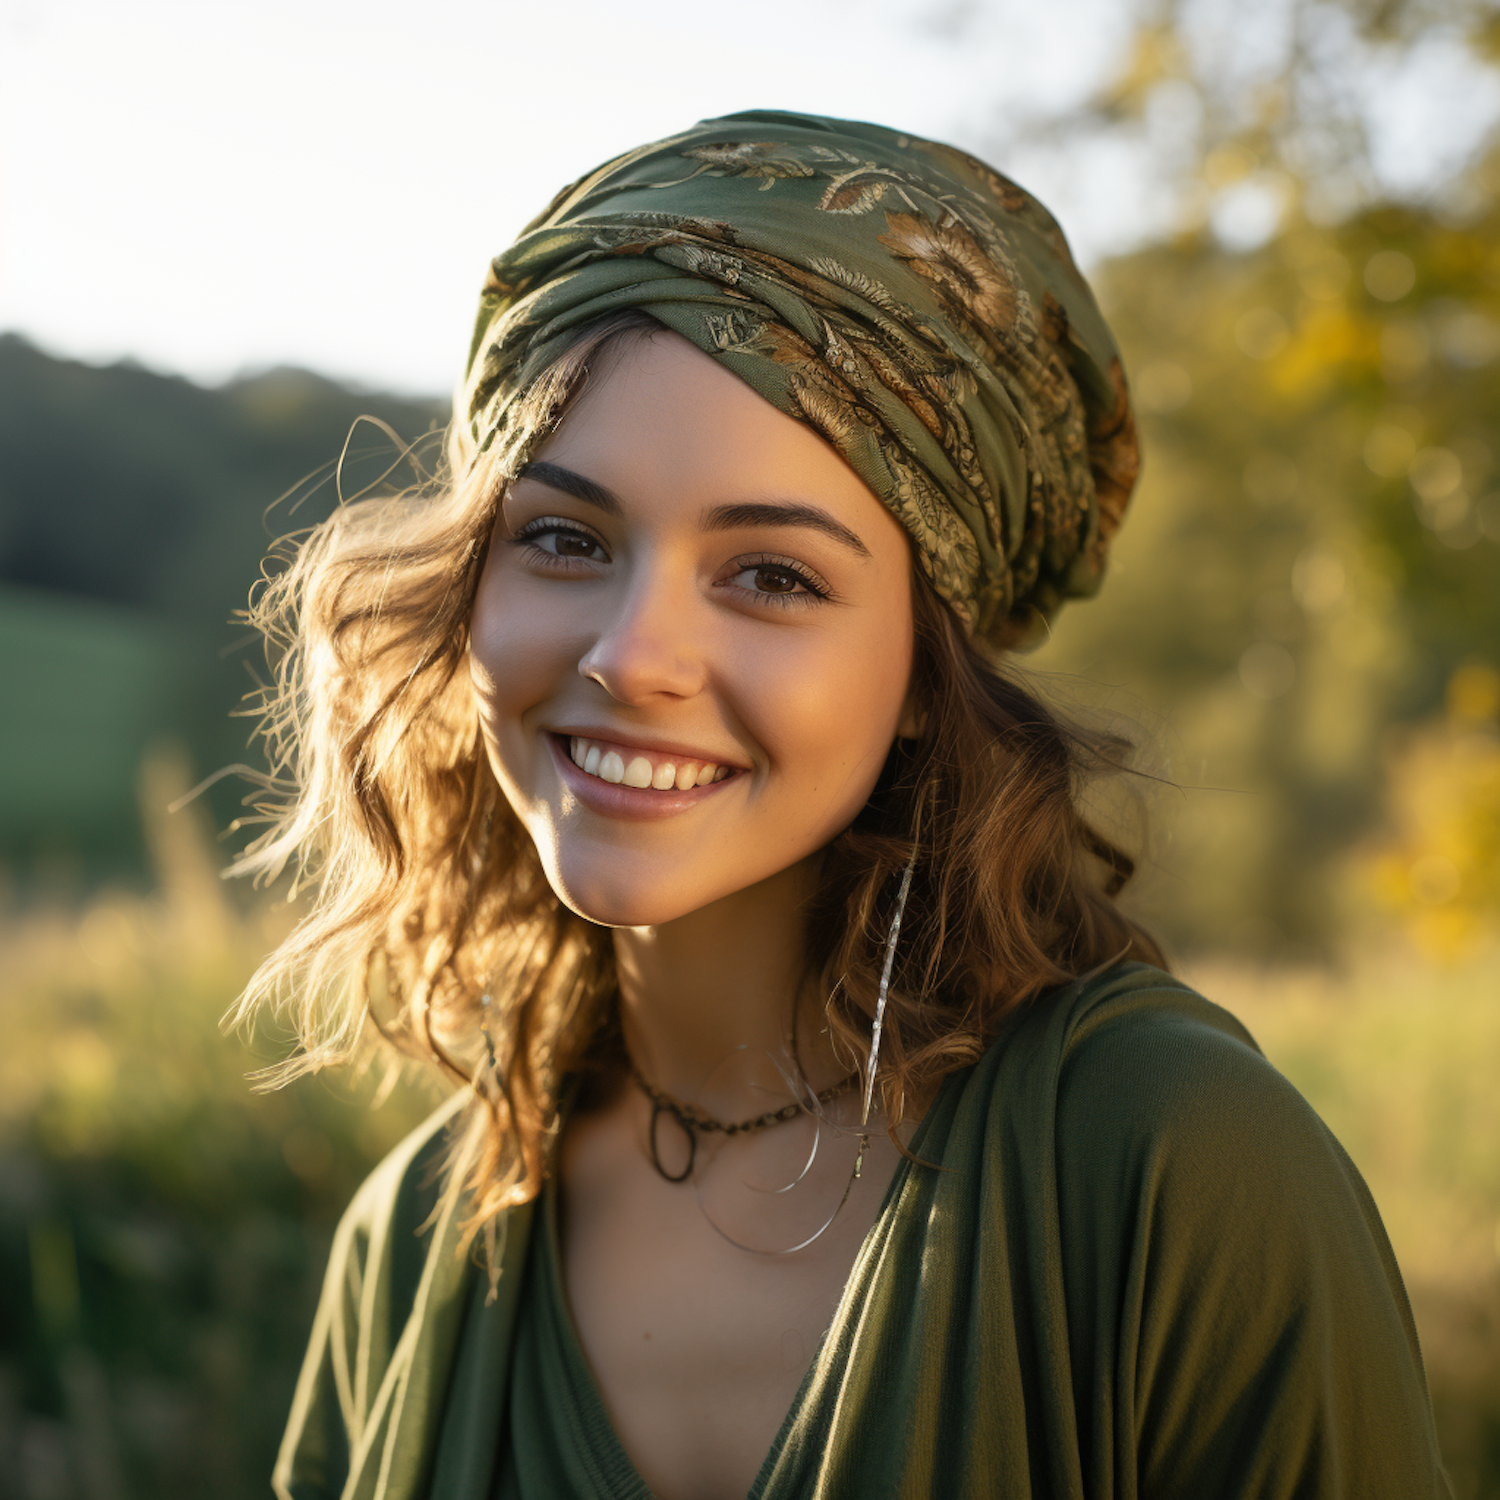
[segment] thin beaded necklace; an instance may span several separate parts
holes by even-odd
[[[691,1175],[695,1164],[699,1133],[720,1133],[728,1137],[757,1131],[792,1119],[806,1108],[801,1102],[793,1101],[746,1120],[724,1122],[668,1094],[651,1083],[644,1075],[627,1048],[625,1054],[630,1075],[652,1106],[649,1140],[653,1167],[664,1180],[674,1183],[686,1181]],[[683,1130],[689,1142],[688,1160],[682,1170],[675,1174],[667,1171],[661,1160],[658,1145],[658,1125],[662,1113],[670,1114]],[[859,1078],[859,1073],[852,1073],[815,1096],[818,1104],[827,1103],[852,1086]]]

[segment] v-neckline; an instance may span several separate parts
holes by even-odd
[[[564,1360],[574,1371],[573,1392],[582,1410],[585,1431],[597,1435],[602,1469],[627,1479],[634,1494],[655,1500],[654,1493],[639,1473],[620,1440],[582,1346],[569,1304],[562,1264],[558,1214],[558,1179],[555,1172],[548,1174],[542,1193],[544,1268],[565,1343]],[[883,1228],[912,1169],[912,1161],[949,1079],[944,1080],[918,1125],[891,1178],[879,1208],[856,1253],[837,1306],[820,1339],[790,1405],[745,1499],[765,1500],[765,1492],[821,1362],[830,1334],[845,1316],[850,1293],[871,1242]]]

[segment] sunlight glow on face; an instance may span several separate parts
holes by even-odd
[[[489,554],[473,614],[471,669],[489,756],[506,796],[531,833],[553,887],[574,910],[609,925],[645,926],[671,920],[789,869],[828,843],[863,807],[904,721],[912,658],[911,557],[907,534],[831,447],[677,335],[663,333],[629,347],[600,374],[536,458],[555,468],[514,482]],[[636,759],[653,772],[677,763],[726,768],[726,780],[678,795],[670,782],[625,774]],[[587,771],[568,756],[575,737],[604,752]],[[564,491],[568,475],[585,477],[603,497]]]

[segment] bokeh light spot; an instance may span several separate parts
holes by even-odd
[[[1463,481],[1463,468],[1456,454],[1449,449],[1435,446],[1423,448],[1414,455],[1408,473],[1414,491],[1428,504],[1435,502],[1454,492]]]
[[[1259,305],[1248,310],[1239,317],[1235,325],[1235,341],[1242,353],[1257,360],[1269,360],[1286,348],[1290,335],[1285,318],[1273,308]]]
[[[1292,592],[1298,604],[1309,613],[1319,614],[1328,612],[1343,599],[1346,586],[1346,570],[1343,562],[1337,554],[1323,547],[1313,546],[1304,550],[1295,561],[1292,573]]]
[[[1447,685],[1445,696],[1447,710],[1452,717],[1465,724],[1482,724],[1500,717],[1500,672],[1485,662],[1469,662],[1461,665],[1453,673]]]
[[[1398,478],[1406,476],[1417,450],[1416,440],[1406,428],[1392,423],[1382,423],[1372,428],[1366,438],[1363,455],[1367,467],[1378,476],[1385,478]]]
[[[1253,697],[1268,702],[1284,695],[1293,687],[1296,677],[1296,663],[1291,653],[1285,646],[1273,641],[1259,641],[1247,648],[1241,656],[1238,665],[1239,676],[1244,689]]]
[[[1191,398],[1193,386],[1190,374],[1181,364],[1170,360],[1154,360],[1143,366],[1133,382],[1137,405],[1144,411],[1155,414],[1166,414],[1182,408]]]
[[[1410,257],[1398,250],[1388,249],[1377,252],[1367,261],[1364,272],[1365,285],[1370,294],[1380,300],[1390,302],[1399,300],[1412,290],[1416,280],[1416,269]]]

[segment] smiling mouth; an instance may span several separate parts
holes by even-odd
[[[569,758],[585,774],[609,784],[664,792],[673,790],[682,791],[724,780],[735,773],[736,768],[697,759],[671,756],[579,736],[559,737],[565,744]]]

